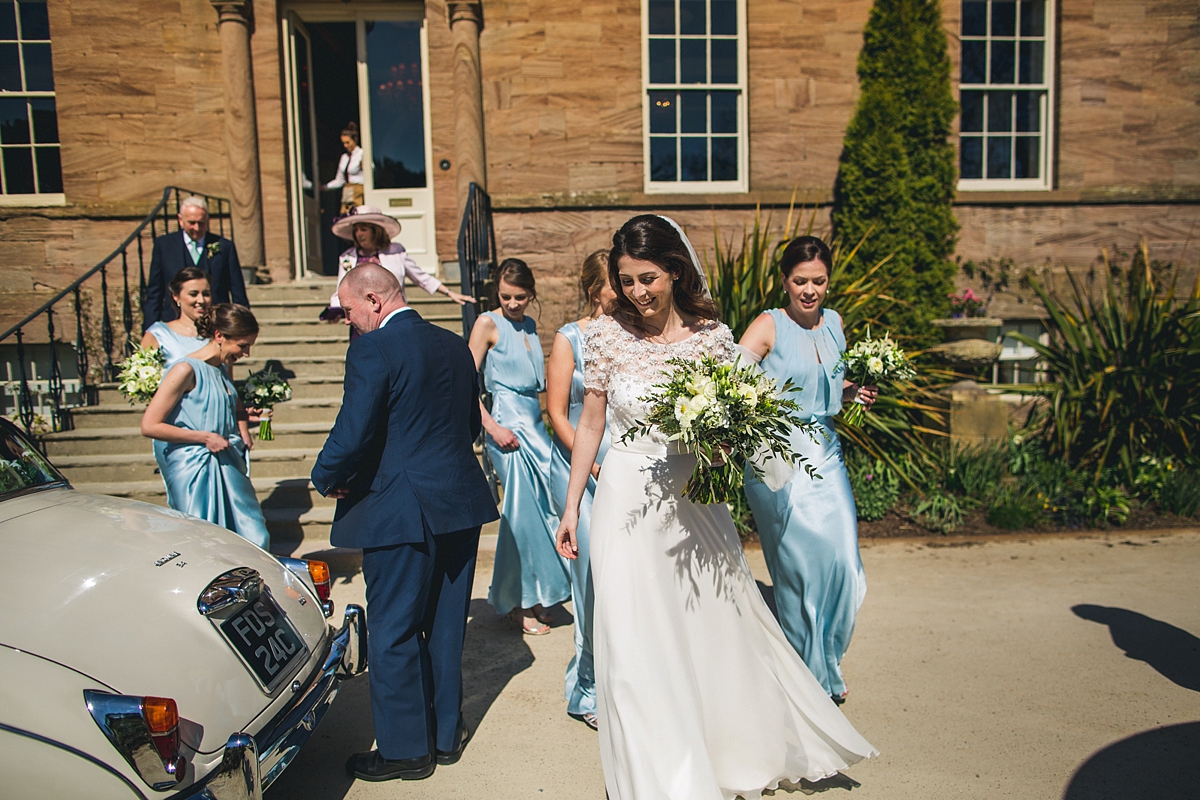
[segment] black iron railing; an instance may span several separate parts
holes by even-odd
[[[50,408],[49,429],[56,431],[67,429],[70,419],[64,399],[64,374],[59,348],[72,348],[78,379],[79,405],[92,401],[94,392],[90,391],[91,369],[94,358],[101,381],[113,381],[121,360],[133,351],[141,336],[142,301],[145,295],[149,251],[155,237],[180,230],[177,217],[181,201],[188,196],[203,197],[209,208],[211,230],[233,240],[232,208],[229,200],[169,185],[154,208],[113,252],[32,313],[0,334],[0,347],[15,338],[17,372],[4,381],[9,391],[15,388],[15,414],[27,433],[33,435],[38,408]],[[44,329],[48,339],[47,379],[37,381],[27,350],[27,339]],[[56,317],[60,320],[74,318],[74,344],[62,339]],[[135,286],[131,289],[131,269],[136,269]],[[34,403],[35,383],[42,403]],[[120,282],[110,289],[110,277]],[[109,276],[119,265],[119,274]]]
[[[469,187],[468,199],[461,222],[457,242],[457,251],[463,290],[476,298],[476,303],[463,305],[462,312],[464,338],[469,340],[472,329],[478,316],[488,308],[485,304],[492,270],[497,263],[495,239],[489,194],[473,181]],[[485,446],[480,449],[482,466],[494,499],[499,504],[498,480]]]

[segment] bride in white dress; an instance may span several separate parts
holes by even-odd
[[[794,651],[764,601],[749,570],[726,505],[694,505],[680,494],[696,462],[655,433],[622,444],[619,436],[649,411],[639,399],[664,377],[670,357],[693,359],[708,354],[732,361],[736,346],[729,329],[718,321],[691,247],[673,221],[647,214],[630,219],[615,236],[608,274],[619,296],[614,316],[597,318],[585,332],[585,401],[575,440],[566,508],[557,537],[561,555],[573,559],[579,503],[608,418],[614,439],[597,483],[591,521],[591,557],[595,589],[594,644],[601,757],[609,800],[753,800],[784,782],[821,779],[878,752],[852,727]]]

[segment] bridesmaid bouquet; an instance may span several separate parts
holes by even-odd
[[[166,361],[164,352],[160,347],[138,348],[125,360],[118,375],[118,389],[131,404],[148,403],[155,393],[161,382]]]
[[[746,463],[761,479],[762,471],[755,461],[768,455],[798,466],[802,464],[811,477],[816,470],[790,448],[789,433],[794,426],[815,434],[816,426],[800,420],[798,404],[783,395],[792,388],[789,381],[781,387],[754,365],[722,362],[708,355],[699,360],[671,359],[667,362],[674,367],[667,382],[655,385],[651,394],[639,399],[652,405],[647,418],[634,424],[620,439],[624,442],[658,429],[671,441],[677,441],[698,460],[682,494],[694,503],[709,504],[732,500],[742,484]]]
[[[885,333],[882,338],[872,338],[868,327],[866,336],[843,354],[841,362],[845,369],[846,378],[859,385],[878,385],[912,379],[916,374],[911,362],[903,350]],[[861,425],[867,410],[857,399],[843,414],[843,419],[846,424],[853,426]]]
[[[243,404],[248,407],[260,409],[269,409],[278,403],[290,400],[292,395],[290,384],[276,373],[272,367],[251,374],[243,385],[240,394]],[[259,441],[274,440],[270,417],[260,419],[258,434]]]

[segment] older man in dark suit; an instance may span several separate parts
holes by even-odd
[[[210,277],[213,303],[233,302],[249,307],[239,259],[233,242],[209,232],[209,214],[206,202],[202,198],[191,196],[181,200],[177,217],[181,230],[158,238],[154,242],[143,307],[143,327],[147,328],[156,321],[170,321],[179,317],[179,310],[173,301],[169,288],[172,279],[183,267],[196,266],[206,271]]]
[[[436,765],[456,763],[470,735],[461,716],[463,643],[481,525],[499,517],[472,445],[481,430],[477,374],[465,340],[426,321],[407,305],[396,277],[378,265],[363,264],[348,272],[338,291],[347,321],[362,334],[347,349],[343,405],[312,472],[313,485],[324,495],[339,498],[330,541],[337,546],[363,549],[362,569],[366,584],[371,694],[377,749],[353,755],[346,767],[351,774],[364,780],[419,779],[432,775]]]

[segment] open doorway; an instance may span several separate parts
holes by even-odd
[[[399,240],[422,268],[436,275],[438,268],[430,175],[429,104],[424,21],[421,11],[398,11],[388,14],[331,10],[326,7],[296,5],[284,15],[285,34],[290,42],[288,72],[291,123],[293,195],[301,201],[292,203],[294,249],[306,275],[336,275],[339,255],[350,245],[332,234],[331,225],[341,208],[341,190],[322,188],[335,177],[344,150],[339,136],[351,121],[358,126],[362,148],[365,204],[376,206],[401,222]]]

